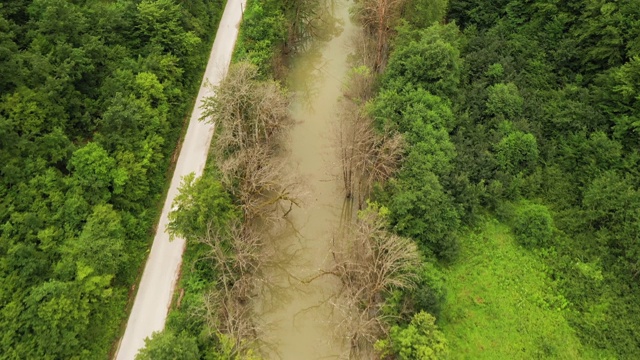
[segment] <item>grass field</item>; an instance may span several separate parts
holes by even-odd
[[[463,240],[460,259],[445,271],[447,287],[447,298],[442,310],[440,325],[449,342],[451,359],[570,359],[603,358],[585,349],[564,317],[565,312],[569,311],[568,303],[554,288],[553,284],[546,274],[544,265],[539,258],[516,244],[507,226],[490,219],[475,233],[469,235]]]

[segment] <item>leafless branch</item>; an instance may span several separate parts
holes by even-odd
[[[272,222],[279,217],[286,216],[293,206],[299,206],[302,195],[301,180],[287,173],[282,157],[282,144],[293,122],[289,114],[289,98],[276,81],[258,81],[256,67],[246,63],[239,63],[231,67],[226,78],[215,90],[215,96],[205,99],[203,119],[216,123],[216,133],[213,147],[223,184],[232,191],[244,211],[245,219],[249,222],[256,220]]]
[[[377,72],[382,72],[385,68],[389,50],[388,48],[389,40],[396,24],[400,16],[402,8],[406,0],[356,0],[356,5],[354,6],[356,18],[363,26],[366,32],[375,39],[376,46],[375,49],[375,60],[373,69]]]
[[[401,160],[404,146],[403,138],[399,133],[386,129],[380,130],[376,129],[372,119],[367,113],[366,104],[373,94],[373,76],[365,65],[353,69],[345,87],[343,90],[344,96],[341,103],[340,118],[335,136],[335,146],[338,152],[342,167],[342,177],[346,197],[357,199],[358,208],[362,208],[375,183],[383,183],[395,173]]]

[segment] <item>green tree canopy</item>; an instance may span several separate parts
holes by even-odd
[[[169,230],[174,234],[189,239],[196,239],[207,234],[209,230],[216,231],[225,231],[230,220],[239,216],[231,200],[229,193],[225,190],[220,182],[212,176],[205,176],[195,179],[193,173],[184,177],[178,194],[174,201],[173,210],[169,216],[170,221]]]
[[[145,346],[136,356],[135,360],[196,360],[200,359],[200,355],[197,344],[196,339],[184,332],[179,333],[177,335],[170,331],[165,331],[161,332],[154,332],[150,338],[145,339]]]
[[[93,209],[93,213],[89,216],[83,229],[79,237],[69,240],[65,250],[65,261],[71,261],[79,265],[90,267],[99,275],[116,275],[126,261],[127,257],[124,251],[125,247],[125,232],[121,222],[121,218],[111,205],[96,205]]]
[[[192,31],[185,31],[181,21],[182,17],[182,13],[179,5],[173,0],[143,0],[138,5],[138,35],[141,42],[145,44],[150,48],[158,47],[163,52],[168,52],[180,56],[185,56],[190,54],[197,46],[201,41]]]
[[[95,204],[108,201],[111,196],[109,188],[114,185],[115,161],[100,145],[94,142],[90,142],[83,147],[75,151],[69,161],[68,167],[73,175],[70,181],[73,186],[77,186],[84,190],[87,198],[91,202]]]
[[[520,243],[528,247],[543,247],[548,246],[552,237],[554,228],[552,216],[546,206],[539,204],[525,202],[519,206],[516,210],[513,229],[517,239]]]
[[[405,39],[399,39],[397,46],[391,54],[384,78],[386,88],[402,88],[409,84],[415,87],[422,87],[434,94],[445,97],[455,95],[460,81],[460,73],[462,64],[457,42],[457,28],[454,23],[447,25],[434,25],[426,29],[404,34]]]
[[[446,194],[436,175],[431,172],[426,172],[411,181],[398,181],[391,184],[393,195],[388,205],[391,212],[390,218],[393,228],[398,234],[415,239],[424,247],[442,258],[451,259],[456,256],[457,242],[455,232],[459,225],[459,215],[450,195]]]
[[[496,146],[496,156],[499,164],[502,170],[512,175],[515,175],[522,172],[527,173],[531,172],[537,164],[539,153],[536,138],[531,134],[525,133],[518,131],[514,131],[503,138]]]
[[[430,314],[422,311],[414,315],[409,325],[405,327],[393,326],[390,333],[389,339],[380,341],[376,343],[376,349],[381,353],[383,358],[392,358],[404,360],[437,360],[446,358],[448,351],[447,342],[444,335],[435,324],[435,318]]]
[[[501,117],[508,120],[514,120],[522,115],[524,100],[520,94],[516,85],[512,83],[505,84],[501,83],[499,84],[493,85],[488,88],[487,113],[491,115]]]

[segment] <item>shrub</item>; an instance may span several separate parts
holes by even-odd
[[[435,323],[435,318],[431,315],[425,312],[420,312],[415,314],[410,324],[406,327],[393,326],[390,332],[389,339],[381,340],[376,343],[375,347],[383,359],[422,360],[440,359],[445,357],[448,352],[447,342],[443,333],[439,331]]]
[[[553,221],[550,213],[545,205],[525,203],[517,209],[514,223],[513,230],[519,243],[527,247],[533,247],[546,246],[551,238],[553,231]]]

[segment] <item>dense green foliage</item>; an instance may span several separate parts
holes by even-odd
[[[544,205],[524,203],[516,211],[515,218],[513,222],[513,231],[519,243],[526,247],[530,247],[534,246],[545,247],[549,246],[551,242],[553,233],[553,224],[551,215],[548,210]]]
[[[247,61],[257,66],[261,74],[268,75],[272,73],[273,69],[274,54],[277,47],[283,45],[286,39],[286,35],[287,31],[285,17],[284,0],[272,0],[262,1],[248,0],[247,5],[234,56],[234,60],[239,61]]]
[[[138,360],[195,360],[199,359],[198,347],[194,339],[190,337],[185,333],[181,333],[177,335],[170,331],[166,331],[161,333],[154,333],[152,340],[148,339],[145,340],[146,345],[135,358]]]
[[[235,208],[232,204],[230,196],[219,181],[217,181],[215,176],[208,174],[197,180],[194,179],[193,173],[184,177],[180,192],[175,199],[176,206],[169,216],[170,222],[168,228],[171,233],[179,234],[186,239],[199,237],[206,233],[211,228],[217,231],[225,229],[229,222],[239,216],[236,212]]]
[[[405,11],[406,23],[399,28],[371,112],[381,126],[390,124],[405,134],[409,144],[404,163],[396,179],[379,194],[380,201],[390,209],[393,228],[399,233],[417,239],[425,252],[458,267],[457,253],[478,239],[468,233],[488,211],[510,227],[519,243],[545,264],[552,286],[567,301],[563,315],[581,343],[621,358],[637,358],[640,353],[640,304],[640,239],[639,150],[638,146],[640,58],[640,1],[525,2],[520,0],[488,1],[450,0],[444,24],[423,23],[415,12]],[[448,287],[456,287],[461,280],[449,279]],[[550,294],[541,287],[538,296]],[[418,9],[416,1],[409,1],[413,9]],[[541,326],[540,335],[550,330]]]
[[[188,244],[183,261],[183,273],[179,286],[180,291],[176,296],[176,308],[169,312],[166,328],[163,332],[155,333],[153,337],[146,341],[146,346],[138,355],[138,359],[177,359],[179,355],[184,359],[230,359],[234,357],[224,355],[233,347],[231,342],[207,323],[213,314],[208,314],[205,307],[205,295],[220,284],[219,277],[211,263],[210,248],[199,240],[210,232],[224,232],[228,230],[232,221],[238,220],[240,211],[234,204],[227,190],[223,188],[216,174],[211,170],[215,167],[210,162],[204,174],[196,180],[191,175],[184,179],[180,189],[180,193],[176,198],[176,209],[170,213],[170,231],[187,239]],[[182,346],[185,350],[181,353],[171,346],[172,342],[176,346]]]
[[[125,313],[128,294],[144,255],[161,200],[171,155],[198,85],[221,10],[223,1],[182,0],[103,1],[24,0],[2,2],[0,8],[0,221],[0,357],[10,359],[106,359]]]
[[[339,28],[329,12],[332,3],[318,0],[248,0],[234,55],[234,62],[245,61],[256,66],[263,79],[274,77],[280,80],[286,76],[286,66],[292,55],[304,50],[315,40],[329,39]]]
[[[398,50],[392,53],[382,84],[382,89],[372,104],[373,115],[382,124],[394,127],[404,134],[409,144],[404,163],[396,179],[389,184],[386,197],[391,214],[392,225],[399,234],[417,239],[426,252],[433,252],[441,258],[453,259],[457,250],[456,231],[460,224],[460,213],[451,195],[445,188],[447,177],[453,170],[453,160],[456,156],[456,150],[449,134],[457,125],[448,96],[454,93],[459,82],[460,58],[456,46],[458,35],[454,25],[432,27],[422,30],[404,29],[398,37]]]
[[[392,356],[402,360],[412,360],[416,359],[425,360],[435,360],[444,358],[448,353],[448,349],[446,340],[443,334],[439,331],[435,325],[435,318],[430,314],[426,312],[419,312],[413,316],[409,324],[405,327],[393,326],[390,331],[389,339],[379,341],[374,345],[384,358]]]
[[[640,351],[640,190],[640,140],[640,1],[628,1],[406,0],[401,12],[406,21],[398,28],[377,93],[368,106],[376,125],[403,133],[408,146],[398,175],[375,194],[388,211],[391,230],[416,240],[427,260],[415,289],[390,295],[384,310],[399,314],[388,339],[383,339],[378,348],[385,356],[410,359],[438,357],[448,341],[452,357],[525,358],[639,357]],[[20,0],[0,4],[0,259],[0,354],[6,358],[105,358],[125,310],[127,293],[141,261],[163,188],[170,155],[199,76],[222,1],[182,0],[102,1]],[[193,357],[230,358],[234,342],[205,325],[204,296],[218,278],[206,261],[206,245],[189,243],[177,309],[170,314],[167,331],[154,337],[140,357],[162,358]],[[288,50],[301,40],[306,22],[296,18],[302,5],[313,1],[249,1],[235,58],[255,63],[264,78],[272,75],[278,49]],[[235,202],[210,168],[198,182],[187,178],[179,204],[189,204],[173,214],[173,232],[195,237],[211,225],[222,231],[240,215]],[[438,317],[439,333],[429,313]]]

